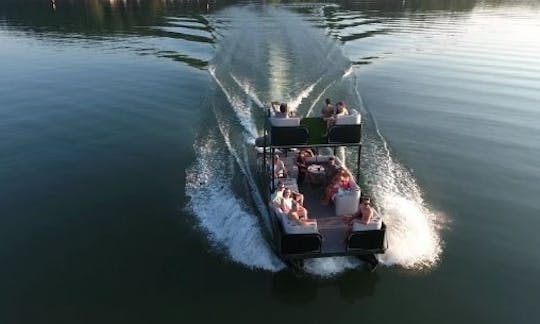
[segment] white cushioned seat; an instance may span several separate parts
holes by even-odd
[[[382,226],[382,217],[375,212],[374,216],[372,218],[368,224],[363,223],[359,220],[354,220],[352,230],[355,231],[365,231],[376,230],[380,230]]]
[[[335,161],[336,161],[336,165],[340,166],[341,165],[341,161],[335,156],[331,155],[317,155],[315,156],[306,158],[306,162],[307,164],[320,163],[328,163],[328,161],[330,157],[334,157]]]
[[[300,124],[300,118],[298,117],[282,118],[270,117],[269,119],[272,126],[283,127],[292,127],[299,126]]]
[[[279,207],[275,209],[276,214],[280,219],[281,223],[283,226],[285,233],[290,234],[319,234],[316,219],[307,224],[300,224],[290,219],[290,217],[280,211]]]
[[[336,120],[335,125],[356,125],[361,124],[361,114],[357,111],[353,109],[351,109],[349,115],[339,116],[338,116]]]

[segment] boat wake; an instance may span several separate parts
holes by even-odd
[[[431,209],[423,199],[421,190],[411,173],[393,158],[387,142],[380,130],[375,119],[367,107],[361,102],[364,124],[369,129],[365,132],[368,136],[364,137],[363,156],[363,173],[367,180],[373,196],[387,225],[387,237],[389,248],[379,259],[384,265],[399,265],[406,268],[428,268],[436,265],[442,251],[442,244],[440,233],[445,223],[445,219],[442,214]],[[362,100],[357,86],[354,87],[358,101]]]
[[[199,141],[194,146],[197,156],[193,166],[186,171],[187,194],[190,198],[189,208],[197,218],[201,228],[216,249],[225,252],[229,259],[248,267],[270,271],[279,271],[285,266],[274,253],[266,239],[269,225],[265,202],[252,171],[256,165],[251,150],[254,139],[261,134],[265,117],[264,104],[273,100],[284,100],[302,115],[310,115],[324,95],[341,98],[360,109],[366,116],[370,115],[363,105],[355,83],[355,71],[334,42],[291,12],[275,8],[267,9],[262,17],[255,7],[246,6],[240,10],[243,27],[231,26],[230,31],[209,67],[209,72],[217,85],[209,94],[209,104],[213,113],[212,122],[204,125]],[[385,265],[397,265],[408,268],[428,267],[435,264],[442,250],[439,235],[439,216],[428,208],[412,175],[391,156],[387,143],[378,130],[374,119],[367,117],[372,123],[372,132],[368,132],[363,151],[363,170],[371,188],[372,194],[385,218],[389,249],[379,260]],[[316,276],[329,277],[357,267],[362,264],[358,259],[349,257],[306,260],[305,271]],[[330,68],[323,64],[312,64],[323,59],[334,62]],[[281,27],[294,32],[286,37],[280,32]],[[275,24],[261,31],[261,18],[266,25]],[[252,36],[257,29],[261,34],[257,37]],[[238,52],[243,53],[242,60],[238,60]],[[315,57],[304,57],[312,52]],[[255,72],[252,67],[260,67]]]
[[[197,217],[201,229],[208,235],[208,239],[216,249],[223,251],[233,261],[255,269],[261,269],[275,272],[280,270],[285,266],[269,247],[257,217],[253,216],[256,212],[243,201],[232,188],[233,180],[233,173],[229,166],[235,163],[234,157],[227,159],[228,153],[219,142],[217,134],[211,134],[194,145],[198,155],[195,163],[186,173],[186,192],[190,199],[188,207]]]

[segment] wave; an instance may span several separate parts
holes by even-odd
[[[254,269],[261,269],[275,272],[284,268],[283,264],[268,245],[263,234],[258,220],[232,189],[232,175],[224,174],[223,170],[227,168],[227,165],[234,162],[223,158],[228,156],[216,138],[209,137],[200,141],[194,146],[197,152],[196,163],[186,171],[186,194],[191,198],[188,207],[196,216],[200,227],[206,234],[209,240],[216,249],[223,250],[233,261]]]
[[[321,81],[322,77],[315,82],[307,87],[303,90],[295,97],[292,98],[294,99],[289,100],[288,106],[292,111],[296,111],[298,107],[305,98],[308,98],[311,93],[317,84]]]
[[[216,75],[216,70],[214,66],[210,66],[208,70],[210,74],[219,86],[227,98],[240,122],[244,128],[248,133],[246,140],[250,143],[254,143],[254,141],[258,136],[258,132],[255,124],[252,120],[251,108],[249,105],[250,102],[246,103],[241,98],[230,93]]]
[[[411,173],[402,165],[395,161],[391,154],[388,144],[381,132],[375,119],[366,106],[362,103],[364,119],[370,121],[375,131],[375,136],[366,138],[363,153],[364,162],[363,173],[369,182],[373,197],[387,225],[387,231],[388,249],[385,254],[379,256],[379,260],[386,265],[399,265],[406,268],[421,268],[432,267],[438,262],[442,249],[442,242],[440,232],[446,222],[445,217],[439,212],[433,211],[424,201],[421,190]],[[359,101],[363,101],[357,86],[355,86],[356,95]]]
[[[254,87],[253,87],[249,81],[245,80],[243,82],[239,81],[237,77],[231,73],[230,75],[231,77],[234,81],[249,97],[258,107],[263,108],[264,108],[264,104],[262,102],[258,97]]]

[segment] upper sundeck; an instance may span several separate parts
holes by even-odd
[[[274,147],[274,148],[327,146],[357,146],[361,145],[361,115],[356,110],[352,110],[350,115],[336,117],[336,123],[326,131],[326,123],[319,117],[293,117],[283,118],[275,117],[270,114],[267,119],[265,137],[257,142],[257,146]]]

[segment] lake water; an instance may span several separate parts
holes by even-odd
[[[435,323],[538,323],[540,316],[536,303],[540,298],[540,206],[540,4],[536,1],[352,1],[315,3],[98,0],[2,0],[0,6],[0,323],[108,323],[313,322],[348,323],[361,321]],[[390,247],[376,273],[366,273],[355,258],[333,258],[306,262],[304,276],[296,277],[287,270],[265,242],[264,204],[254,177],[251,143],[262,132],[265,104],[272,100],[285,100],[302,115],[314,115],[326,96],[361,110],[364,120],[363,179],[386,219]]]

